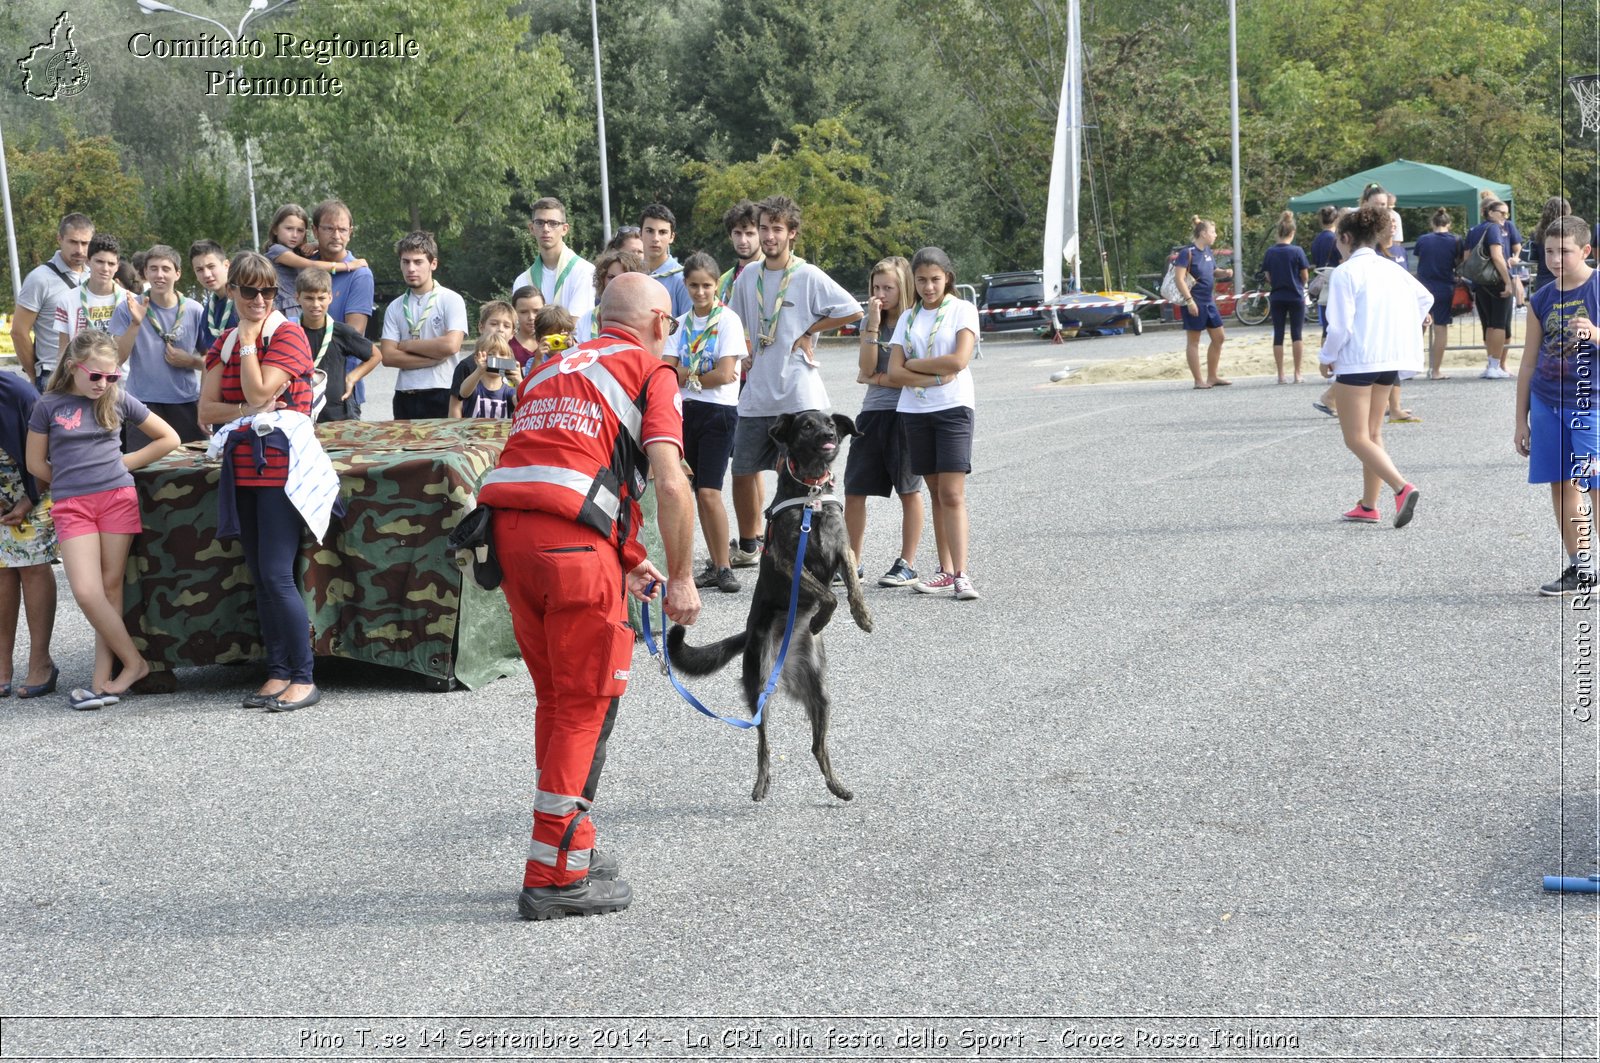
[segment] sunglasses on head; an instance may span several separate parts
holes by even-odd
[[[274,298],[277,292],[277,286],[257,287],[240,284],[232,285],[240,294],[242,301],[249,302],[258,298],[270,301]]]
[[[88,370],[84,365],[80,364],[74,367],[84,373],[91,382],[99,382],[103,381],[113,384],[117,383],[123,375],[119,372],[104,373]]]

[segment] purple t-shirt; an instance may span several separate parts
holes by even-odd
[[[1553,283],[1540,288],[1530,300],[1529,316],[1540,323],[1543,336],[1531,382],[1531,392],[1535,398],[1552,405],[1561,405],[1570,410],[1594,410],[1597,399],[1595,388],[1600,367],[1596,359],[1596,344],[1591,340],[1581,341],[1569,333],[1568,322],[1581,316],[1593,321],[1600,317],[1600,272],[1592,272],[1588,280],[1575,288],[1563,290]]]
[[[47,453],[54,478],[49,489],[55,500],[86,495],[134,485],[133,477],[122,461],[120,428],[103,428],[96,419],[92,400],[75,394],[47,393],[35,405],[29,421],[29,431],[47,435]],[[149,409],[141,402],[120,389],[118,409],[123,423],[139,426],[149,417]]]

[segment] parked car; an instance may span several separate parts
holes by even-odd
[[[1006,332],[1038,329],[1049,326],[1048,315],[1040,309],[1044,299],[1042,270],[1026,270],[983,275],[983,291],[979,303],[981,332]]]

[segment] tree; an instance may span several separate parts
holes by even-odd
[[[127,248],[139,246],[149,239],[140,178],[124,171],[116,144],[107,137],[78,138],[69,136],[65,148],[41,148],[36,134],[16,144],[7,143],[7,160],[17,232],[19,260],[24,274],[58,250],[57,227],[60,218],[71,212],[85,212],[94,222],[98,231],[115,233]],[[0,299],[9,313],[13,305],[13,289],[8,264],[0,260]]]
[[[825,119],[812,126],[796,125],[793,129],[794,145],[775,144],[772,150],[752,161],[721,167],[708,163],[692,163],[686,168],[698,181],[699,192],[692,220],[697,232],[720,231],[719,220],[727,206],[741,199],[759,200],[778,191],[788,195],[800,203],[804,215],[796,251],[828,272],[858,270],[861,277],[874,259],[885,254],[905,253],[910,227],[889,222],[891,198],[877,186],[884,178],[858,150],[860,144],[838,119]]]
[[[245,77],[295,79],[323,74],[340,79],[342,94],[327,98],[243,96],[229,118],[232,130],[255,138],[259,156],[297,161],[303,203],[315,199],[303,190],[318,189],[358,204],[365,246],[381,245],[408,230],[429,229],[448,241],[472,219],[499,213],[511,197],[510,176],[542,173],[570,154],[574,140],[571,76],[552,38],[528,40],[523,24],[509,18],[506,0],[365,0],[359,3],[297,5],[274,32],[294,33],[299,39],[395,40],[397,27],[417,44],[417,58],[337,58],[319,67],[302,58],[265,58],[245,62]]]

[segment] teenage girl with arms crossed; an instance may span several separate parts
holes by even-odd
[[[918,251],[911,262],[918,302],[900,316],[893,335],[887,384],[903,388],[897,406],[906,424],[911,471],[926,478],[930,489],[939,571],[914,585],[919,592],[933,595],[950,588],[958,600],[973,600],[980,597],[966,571],[969,531],[964,482],[970,471],[975,412],[975,390],[970,367],[979,326],[976,307],[955,297],[954,268],[944,250],[929,246]]]
[[[107,334],[90,329],[78,334],[58,363],[30,419],[26,466],[37,482],[50,485],[61,556],[74,597],[96,633],[94,674],[89,688],[74,689],[68,698],[74,709],[96,709],[119,702],[122,693],[150,672],[123,622],[123,583],[132,537],[143,530],[132,472],[161,458],[179,445],[178,432],[118,386],[121,375],[115,344]],[[151,442],[130,454],[121,454],[121,429],[124,422],[137,427]],[[113,679],[113,666],[119,662],[121,672]]]

